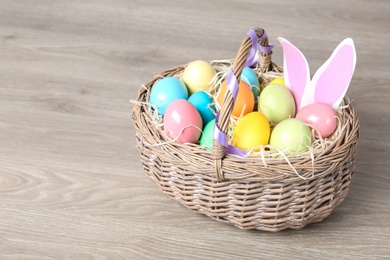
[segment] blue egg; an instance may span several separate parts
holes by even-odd
[[[188,101],[193,104],[200,114],[202,118],[203,123],[203,127],[209,122],[215,118],[215,114],[212,112],[215,111],[215,107],[213,103],[213,99],[211,98],[209,94],[203,91],[198,91],[194,93],[189,97]]]
[[[155,82],[151,90],[150,97],[150,103],[157,106],[158,110],[158,114],[164,115],[167,107],[172,101],[179,99],[188,99],[188,91],[186,86],[180,79],[173,77],[166,77]]]
[[[240,79],[250,86],[255,98],[255,100],[256,102],[260,94],[260,86],[258,78],[256,74],[251,68],[247,67],[246,66],[243,70],[242,74]]]

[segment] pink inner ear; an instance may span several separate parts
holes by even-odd
[[[290,89],[295,99],[297,108],[300,108],[301,101],[308,78],[309,79],[307,62],[305,58],[301,52],[292,45],[287,42],[281,42],[284,51],[285,59],[284,70],[285,68],[285,76],[286,84],[289,84]]]
[[[346,91],[351,80],[354,68],[354,51],[352,45],[344,45],[339,49],[337,53],[324,70],[320,75],[316,84],[315,99],[315,103],[325,103],[333,106],[339,99],[344,97]]]

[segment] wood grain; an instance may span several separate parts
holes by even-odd
[[[389,81],[390,2],[384,0],[322,1],[200,1],[120,1],[60,1],[38,0],[16,1],[0,0],[0,259],[259,259],[371,259],[390,258],[390,179],[389,174],[390,142]],[[233,58],[246,32],[253,26],[263,26],[276,46],[273,57],[275,62],[282,64],[282,53],[275,37],[284,36],[293,42],[307,55],[312,73],[323,63],[342,39],[352,36],[357,47],[358,63],[348,94],[353,100],[361,122],[361,132],[356,169],[347,199],[323,222],[310,225],[302,230],[274,233],[240,231],[234,227],[218,223],[204,216],[193,213],[165,197],[142,172],[135,144],[135,133],[131,119],[132,104],[128,101],[135,98],[138,88],[159,71],[197,59],[211,60]]]

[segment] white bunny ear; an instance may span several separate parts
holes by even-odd
[[[287,40],[281,37],[278,38],[278,39],[282,46],[284,54],[284,78],[286,86],[289,88],[293,95],[295,100],[297,109],[301,108],[304,105],[310,103],[304,95],[305,88],[308,87],[310,80],[310,75],[309,66],[306,59],[301,51],[297,48],[291,43]]]
[[[353,75],[356,64],[356,52],[353,40],[351,38],[347,38],[339,44],[330,57],[318,70],[313,77],[310,88],[314,93],[311,94],[314,96],[314,102],[319,103],[325,103],[330,105],[335,109],[337,109],[344,97],[346,93]]]

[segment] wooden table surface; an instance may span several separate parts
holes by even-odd
[[[151,0],[73,1],[30,0],[24,1],[0,0],[0,259],[260,259],[369,259],[390,258],[390,114],[389,110],[390,54],[390,2],[385,0],[321,1],[259,1],[252,0],[232,1],[161,1]],[[358,147],[356,169],[346,200],[323,222],[310,225],[301,230],[288,230],[277,233],[243,231],[192,212],[163,195],[154,183],[143,174],[135,141],[135,132],[131,116],[133,105],[128,101],[135,98],[139,87],[160,71],[197,59],[212,60],[233,58],[246,32],[255,25],[267,29],[271,43],[276,43],[273,60],[281,65],[283,60],[281,47],[276,38],[282,36],[290,40],[305,53],[313,73],[327,59],[338,43],[347,37],[353,37],[357,50],[357,66],[348,94],[353,101],[361,123],[361,137]]]

